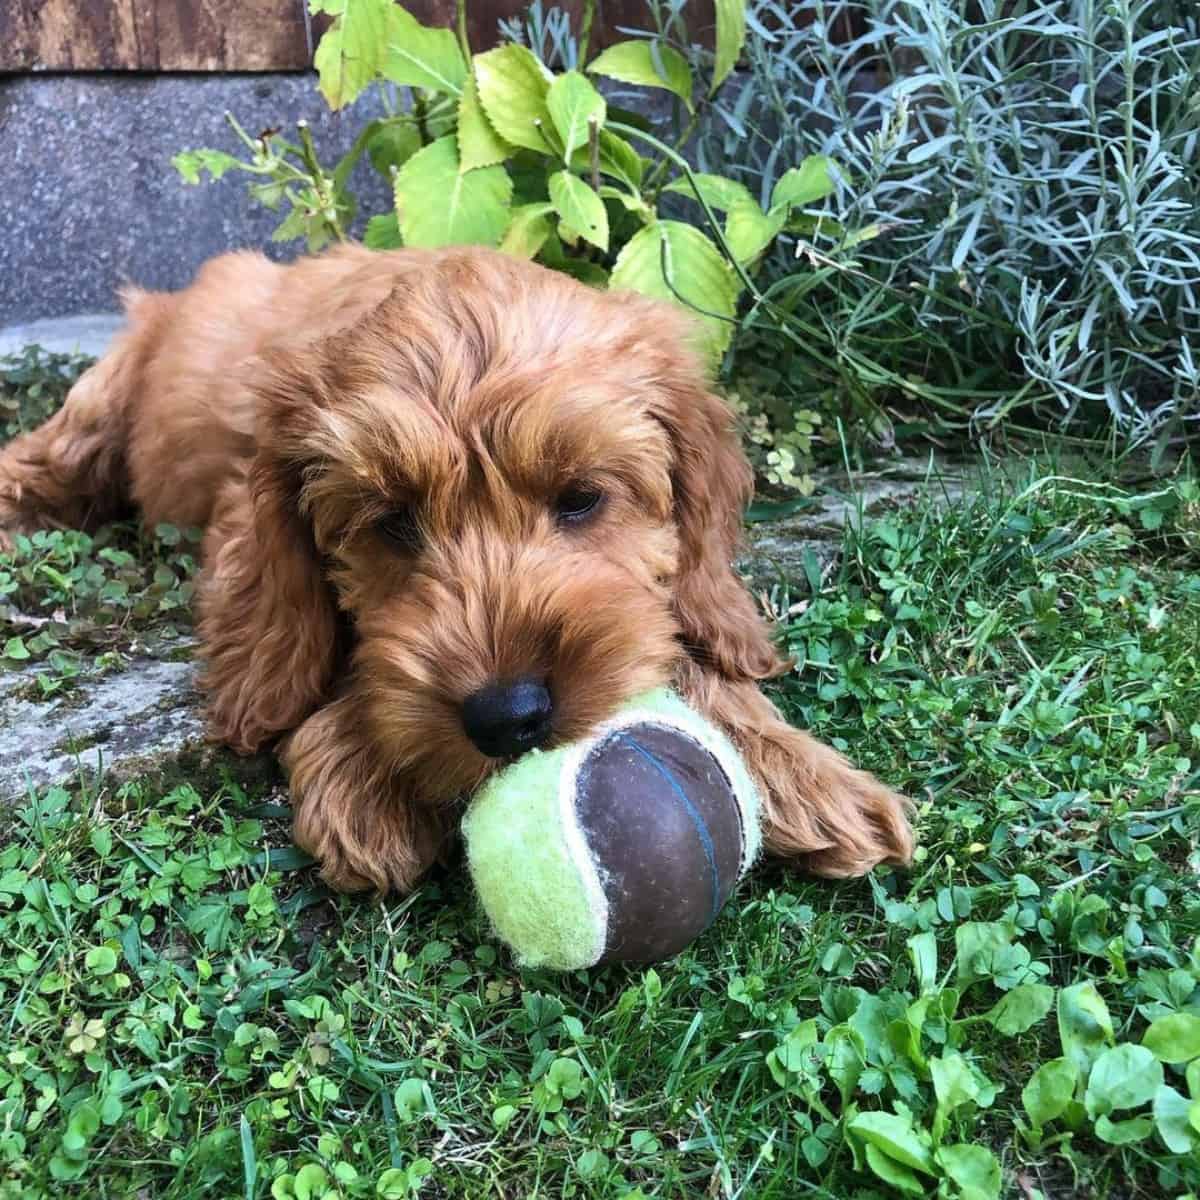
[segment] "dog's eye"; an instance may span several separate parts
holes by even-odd
[[[381,536],[396,548],[408,552],[412,552],[420,548],[421,540],[420,530],[414,513],[411,508],[401,508],[393,511],[377,521],[376,527]]]
[[[560,524],[568,525],[581,523],[596,512],[603,499],[603,493],[593,486],[585,484],[577,484],[566,487],[558,496],[553,505],[555,516]]]

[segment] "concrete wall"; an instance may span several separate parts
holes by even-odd
[[[169,161],[181,149],[207,146],[236,153],[240,145],[222,117],[230,109],[251,135],[279,124],[291,129],[301,116],[309,121],[323,161],[331,164],[350,143],[362,121],[375,112],[366,99],[347,114],[331,114],[316,91],[313,74],[233,76],[45,75],[0,78],[0,326],[40,318],[116,308],[115,289],[127,280],[152,288],[177,288],[187,283],[204,260],[231,248],[263,248],[275,258],[295,257],[302,244],[271,245],[270,232],[282,217],[256,207],[246,194],[246,175],[230,175],[216,184],[185,186]],[[356,173],[361,208],[381,212],[388,202],[385,183],[362,161]]]

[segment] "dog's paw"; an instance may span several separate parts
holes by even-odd
[[[414,805],[398,783],[376,759],[373,745],[362,736],[363,725],[355,701],[347,696],[320,709],[279,745],[280,762],[288,774],[292,798],[294,842],[320,862],[320,876],[333,889],[345,892],[406,893],[413,890],[436,858],[445,840],[447,813]]]
[[[801,731],[778,721],[763,729],[747,757],[764,790],[764,844],[768,853],[793,860],[800,868],[816,875],[838,878],[863,875],[879,864],[908,865],[914,849],[910,802],[865,771],[852,766],[841,754]]]

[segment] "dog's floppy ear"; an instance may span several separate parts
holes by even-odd
[[[743,514],[753,492],[753,473],[738,440],[730,407],[705,387],[698,368],[667,379],[656,416],[669,432],[673,451],[672,482],[674,511],[680,537],[680,556],[675,588],[675,606],[685,639],[694,657],[732,679],[764,679],[786,669],[751,596],[733,570],[733,561],[741,539]]]
[[[315,403],[316,379],[304,376],[296,362],[282,359],[256,367],[250,384],[258,406],[255,456],[244,474],[231,480],[220,493],[204,543],[206,566],[199,594],[200,630],[206,667],[202,682],[208,694],[212,733],[239,751],[250,752],[303,722],[324,700],[337,662],[338,622],[333,592],[323,577],[311,526],[301,510],[300,487],[304,463],[301,448],[305,412]]]

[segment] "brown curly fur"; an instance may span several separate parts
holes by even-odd
[[[752,481],[726,406],[707,389],[682,313],[637,296],[596,292],[555,273],[481,249],[379,254],[348,246],[285,268],[247,252],[218,258],[181,294],[128,293],[129,331],[76,385],[60,414],[0,452],[0,531],[101,521],[132,503],[147,521],[206,526],[199,606],[211,731],[242,753],[278,741],[295,799],[295,840],[321,860],[324,877],[337,888],[410,888],[444,846],[459,802],[495,767],[465,736],[458,711],[465,697],[493,678],[545,676],[555,697],[554,740],[575,739],[637,691],[669,682],[733,736],[765,793],[767,848],[820,875],[847,876],[911,858],[906,802],[833,751],[785,723],[756,685],[785,668],[754,603],[730,567]],[[560,529],[549,508],[559,489],[582,480],[604,490],[604,505],[585,526]],[[376,523],[400,503],[417,506],[424,543],[418,552],[399,551],[381,537]]]

